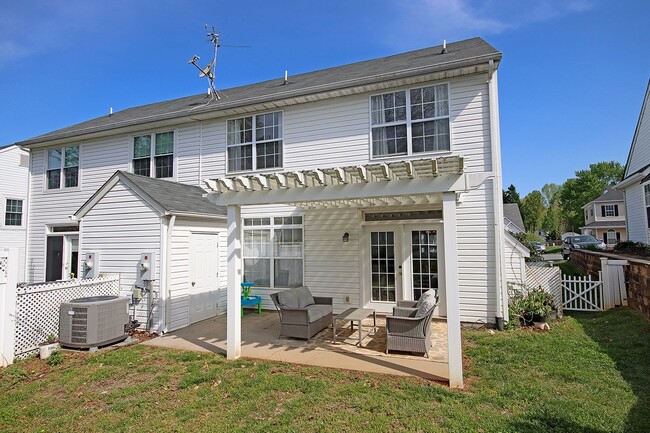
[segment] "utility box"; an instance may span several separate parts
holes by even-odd
[[[84,259],[82,263],[82,273],[81,271],[82,278],[96,278],[99,276],[100,266],[100,257],[99,253],[89,252],[84,255]]]
[[[142,253],[136,269],[136,277],[135,286],[144,288],[147,287],[148,283],[154,280],[155,274],[155,253]]]

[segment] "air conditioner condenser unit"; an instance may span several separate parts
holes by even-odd
[[[124,326],[129,322],[128,307],[128,298],[115,296],[93,296],[95,297],[78,298],[61,304],[60,308],[59,335],[60,344],[65,347],[80,348],[89,348],[103,346],[123,340],[127,337]]]

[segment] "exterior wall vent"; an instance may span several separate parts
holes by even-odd
[[[125,332],[125,325],[129,322],[128,309],[128,298],[113,296],[96,296],[76,299],[61,304],[59,318],[59,339],[62,346],[76,348],[87,348],[103,346],[119,341],[124,340],[127,336]]]

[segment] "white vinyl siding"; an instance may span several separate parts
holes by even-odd
[[[650,107],[647,106],[650,104],[650,94],[646,93],[640,117],[638,123],[636,134],[631,152],[630,159],[626,169],[626,177],[638,171],[650,163]],[[650,87],[647,91],[650,92]]]
[[[2,211],[2,215],[0,219],[0,249],[9,248],[14,248],[18,249],[19,259],[19,268],[18,281],[25,281],[25,249],[28,207],[28,188],[29,170],[27,166],[21,165],[22,160],[29,155],[15,145],[4,149],[0,149],[0,208]],[[22,224],[19,226],[5,226],[5,213],[7,200],[22,200]]]
[[[644,189],[644,185],[636,184],[625,189],[626,201],[627,225],[628,231],[627,235],[629,240],[637,242],[648,243],[648,234],[646,212],[646,207]]]
[[[83,218],[80,231],[81,257],[87,252],[100,253],[100,273],[120,273],[121,296],[131,297],[136,277],[136,268],[142,253],[156,253],[155,274],[152,289],[160,300],[161,262],[161,245],[162,225],[159,213],[147,205],[137,196],[125,187],[122,183],[118,182]],[[136,319],[144,326],[148,318],[147,301],[147,294],[136,306]],[[156,325],[160,312],[155,306],[152,318],[152,324]],[[130,314],[133,314],[133,306],[130,306]]]
[[[505,238],[505,257],[506,277],[507,283],[522,284],[526,282],[525,256],[517,249],[514,241],[506,235]]]

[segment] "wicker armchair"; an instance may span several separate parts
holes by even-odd
[[[292,306],[283,305],[280,301],[278,292],[270,295],[278,312],[280,319],[280,336],[299,338],[308,340],[316,334],[332,324],[332,305],[333,299],[330,297],[313,297],[313,302],[303,306],[296,305]],[[309,291],[304,287],[296,289],[287,289],[287,291],[305,291]]]
[[[428,357],[428,352],[431,345],[431,329],[430,325],[433,313],[438,303],[438,297],[436,292],[432,303],[427,311],[418,313],[419,304],[415,301],[402,301],[398,302],[398,306],[393,308],[393,316],[386,316],[386,330],[387,334],[386,351],[387,355],[391,351],[403,351],[408,352],[421,353]]]

